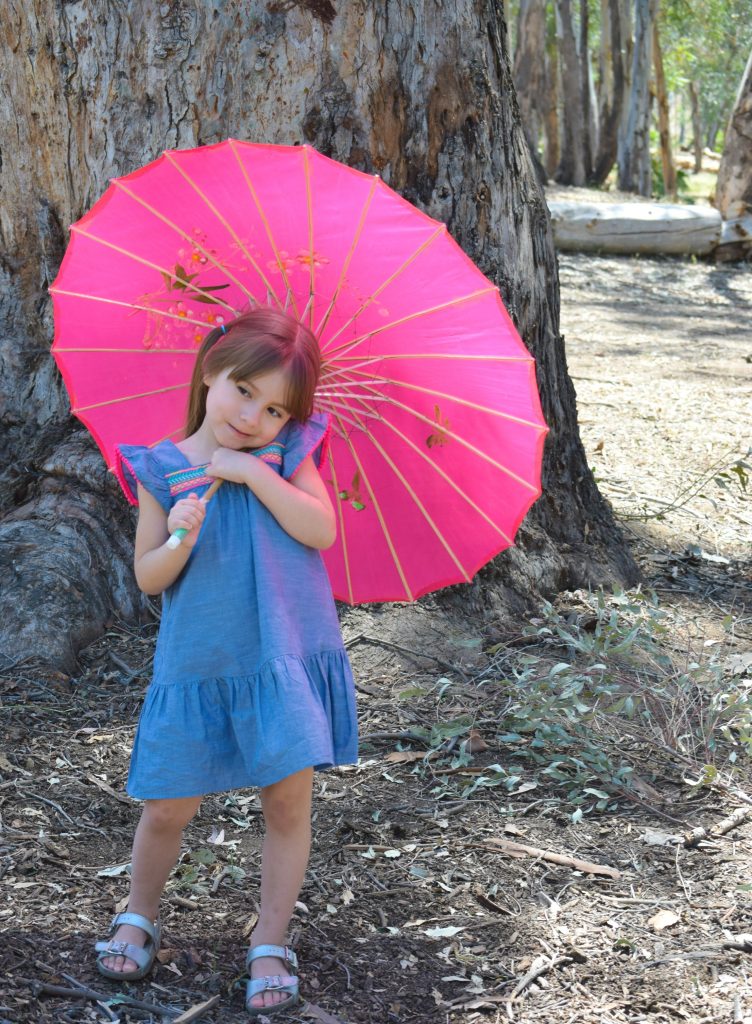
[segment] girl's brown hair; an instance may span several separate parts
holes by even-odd
[[[281,310],[259,307],[241,315],[226,325],[212,330],[203,341],[198,351],[191,381],[185,435],[190,436],[200,428],[206,415],[206,397],[208,388],[204,381],[205,376],[214,376],[226,370],[233,381],[245,381],[281,369],[288,380],[285,407],[294,419],[304,423],[312,413],[315,390],[319,379],[321,358],[317,340],[309,328]]]

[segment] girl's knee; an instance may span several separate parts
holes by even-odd
[[[300,772],[299,775],[262,789],[261,798],[264,817],[267,826],[279,831],[295,831],[310,821],[311,809],[311,782]]]
[[[150,827],[162,831],[171,831],[182,830],[189,823],[196,813],[200,805],[201,798],[183,798],[179,799],[148,800],[145,802],[143,814]]]

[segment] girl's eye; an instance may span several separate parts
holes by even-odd
[[[250,393],[247,389],[240,385],[237,385],[239,393],[244,397],[250,397]]]
[[[268,410],[272,416],[276,418],[280,418],[281,417],[281,413],[277,410],[271,407]]]

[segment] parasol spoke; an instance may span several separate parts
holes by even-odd
[[[336,305],[337,300],[344,283],[349,265],[359,242],[370,205],[374,195],[378,177],[374,176],[371,182],[371,186],[361,211],[357,226],[351,243],[346,255],[335,290],[323,318],[316,331],[316,336],[320,338]]]
[[[368,428],[358,421],[347,415],[344,410],[357,414],[360,410],[355,409],[351,406],[340,403],[332,405],[321,404],[319,407],[321,411],[333,416],[339,416],[354,427],[360,430],[367,432]],[[382,417],[376,413],[370,413],[363,411],[363,415],[365,415],[372,419],[382,422]]]
[[[437,238],[446,234],[447,230],[445,224],[440,224],[436,229],[385,281],[371,292],[368,297],[358,310],[327,340],[330,345],[349,326],[353,323],[378,296],[382,291],[392,283],[423,253],[434,243]],[[326,348],[327,354],[338,350]],[[353,343],[348,343],[349,347]]]
[[[334,348],[328,347],[324,350],[327,358],[333,357],[344,358],[345,354],[366,340],[370,340],[375,336],[414,320],[470,302],[494,292],[498,293],[496,286],[491,285],[440,304],[408,314],[401,318],[374,328]],[[338,335],[334,335],[328,340],[329,344]]]
[[[461,445],[529,490],[537,496],[540,494],[540,489],[515,473],[507,467],[500,463],[455,432],[448,427],[442,427],[442,433],[452,440],[456,440]],[[412,407],[400,402],[394,398],[383,395],[376,395],[377,398],[404,411],[435,429],[437,423]]]
[[[173,230],[193,247],[199,250],[209,262],[242,291],[245,296],[258,306],[260,304],[258,300],[239,279],[228,270],[226,265],[221,263],[198,241],[196,237],[180,227],[122,183],[121,179],[113,179],[113,184],[146,210]],[[219,218],[219,213],[213,210],[209,201],[202,197]],[[190,287],[194,290],[202,290],[191,282]],[[192,184],[185,174],[182,175]],[[196,189],[200,196],[200,190]],[[166,152],[165,156],[170,158]]]
[[[446,473],[434,460],[413,441],[389,420],[383,417],[379,421],[392,431],[442,477],[442,478],[477,514],[501,536],[509,546],[514,542],[473,500],[456,482],[453,478]]]
[[[366,357],[357,355],[353,356],[338,356],[338,361],[348,360],[361,360],[356,366],[348,369],[356,369],[363,365],[370,365],[384,360],[436,359],[461,360],[461,361],[472,360],[497,362],[529,362],[532,357],[528,354],[520,356],[506,356],[479,354],[425,352],[418,353],[388,353]]]
[[[299,319],[295,297],[289,280],[284,262],[276,245],[267,216],[260,202],[258,195],[245,166],[238,153],[235,140],[230,139],[229,145],[245,180],[263,225],[270,245],[287,290],[288,296],[292,303],[296,318]],[[267,284],[267,287],[279,305],[279,301],[271,285]]]
[[[120,403],[153,396],[187,388],[191,385],[189,380],[179,384],[167,386],[142,393],[134,394],[114,398],[104,401],[70,409],[74,414]]]
[[[394,386],[405,388],[429,395],[433,398],[441,398],[480,412],[487,415],[492,415],[523,426],[530,427],[540,432],[544,432],[548,429],[541,423],[527,420],[499,410],[481,405],[448,393],[397,379],[384,378],[385,381]],[[528,361],[533,363],[532,356]],[[360,371],[352,371],[358,373]]]
[[[387,418],[379,416],[378,419],[381,424],[387,427],[393,432],[441,476],[444,481],[484,520],[499,534],[508,545],[512,545],[513,541],[474,501],[432,458]],[[356,423],[352,418],[345,417],[349,422],[363,430],[368,429],[364,425]],[[354,410],[351,406],[346,406],[347,409],[355,414],[359,411]],[[372,437],[368,438],[373,441]]]
[[[337,514],[339,525],[339,536],[341,543],[347,587],[349,604],[354,604],[354,593],[351,575],[349,554],[345,524],[342,507],[342,503],[337,496],[340,490],[334,460],[330,449],[328,453],[328,461],[332,476],[332,482],[334,489],[336,499],[334,503],[337,510]]]
[[[303,146],[304,172],[306,191],[306,196],[308,227],[309,259],[309,299],[301,320],[308,314],[308,327],[313,330],[313,303],[315,292],[315,265],[313,237],[313,211],[311,191],[310,166],[307,146]]]
[[[345,434],[340,435],[347,446],[359,471],[360,476],[368,490],[378,520],[408,601],[413,601],[414,597],[409,586],[389,529],[384,518],[383,513],[361,461],[355,448],[350,441],[349,435]],[[334,417],[339,420],[339,414],[335,412]]]
[[[93,301],[126,308],[131,310],[144,312],[150,315],[159,316],[177,320],[183,323],[192,324],[204,328],[213,329],[213,325],[205,321],[196,319],[166,310],[161,310],[139,304],[56,288],[51,286],[49,290],[53,295],[59,295]],[[131,352],[148,351],[173,352],[188,352],[195,354],[196,350],[163,349],[153,350],[147,348],[127,349],[72,348],[56,346],[55,352],[66,351],[96,351]],[[237,310],[230,310],[236,316]]]
[[[373,435],[369,432],[368,439],[397,477],[450,557],[463,576],[466,582],[470,582],[472,578],[467,571],[423,504],[415,491],[382,446]]]
[[[123,255],[132,260],[156,271],[161,275],[173,276],[174,270],[165,268],[132,252],[91,233],[74,224],[70,230]],[[191,283],[191,291],[199,293],[211,299],[212,304],[221,305],[236,316],[236,312],[231,305],[214,293],[205,290],[198,285]]]

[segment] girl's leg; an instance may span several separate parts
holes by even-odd
[[[260,791],[261,800],[266,829],[262,853],[261,902],[259,919],[251,938],[252,947],[264,944],[284,945],[288,926],[304,877],[309,857],[311,837],[311,809],[313,768],[307,768]],[[278,958],[259,958],[250,966],[253,979],[268,975],[286,975],[289,971]],[[251,1001],[254,1006],[270,1006],[289,997],[283,993],[266,992],[255,995]]]
[[[146,800],[135,834],[132,855],[132,872],[128,911],[142,915],[151,921],[157,917],[160,898],[168,877],[178,858],[183,830],[196,813],[201,801],[201,796],[181,799]],[[115,932],[114,939],[142,946],[146,943],[146,933],[135,925],[122,925]],[[134,961],[121,955],[104,958],[103,964],[111,970],[128,972],[138,969]]]

